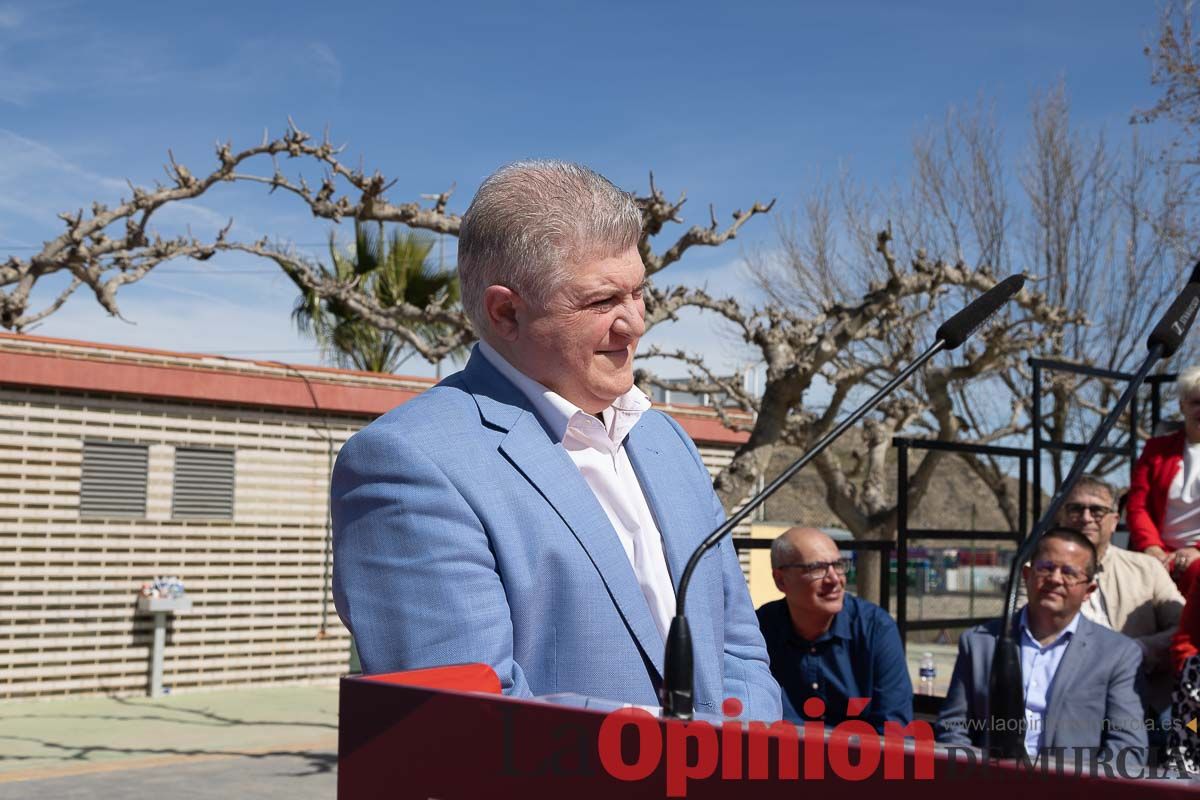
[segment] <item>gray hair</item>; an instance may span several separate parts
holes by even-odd
[[[642,216],[632,195],[618,189],[604,177],[581,165],[560,161],[540,160],[516,162],[501,168],[483,182],[462,219],[458,247],[458,268],[463,306],[480,337],[489,330],[483,299],[487,286],[502,285],[541,307],[564,283],[571,267],[585,259],[618,255],[636,244],[641,234]]]
[[[1200,394],[1200,366],[1194,366],[1186,369],[1180,373],[1177,379],[1177,388],[1178,396],[1181,407],[1188,397]]]
[[[1075,486],[1073,487],[1072,492],[1079,490],[1101,491],[1105,493],[1109,496],[1111,502],[1116,502],[1118,498],[1118,494],[1113,485],[1094,474],[1083,474],[1078,480]]]
[[[770,554],[771,568],[776,569],[786,564],[795,563],[797,557],[797,551],[786,531],[773,540],[770,549]]]

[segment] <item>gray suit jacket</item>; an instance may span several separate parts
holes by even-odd
[[[1110,544],[1100,564],[1097,581],[1104,598],[1111,628],[1140,643],[1143,649],[1142,667],[1144,678],[1141,688],[1145,705],[1157,712],[1169,707],[1176,679],[1169,656],[1170,641],[1178,626],[1185,601],[1168,573],[1156,559],[1148,555],[1119,548]],[[1021,580],[1018,591],[1018,606],[1027,602],[1026,585]]]
[[[1081,617],[1077,630],[1068,645],[1051,684],[1042,748],[1137,748],[1138,762],[1144,762],[1147,742],[1142,706],[1134,687],[1141,661],[1141,650],[1132,640]],[[988,681],[999,628],[999,620],[969,630],[962,635],[949,690],[936,724],[937,741],[945,744],[983,746],[988,715]]]

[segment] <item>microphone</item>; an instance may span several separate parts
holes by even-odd
[[[1156,362],[1175,353],[1184,341],[1200,307],[1200,264],[1198,263],[1189,282],[1164,314],[1147,339],[1148,353],[1143,363],[1085,448],[1076,458],[1069,472],[1041,518],[1018,550],[1010,571],[999,635],[993,657],[988,690],[990,718],[985,733],[986,747],[1003,758],[1014,758],[1024,752],[1024,697],[1019,648],[1014,640],[1011,621],[1015,611],[1017,581],[1021,566],[1029,560],[1041,537],[1052,525],[1074,486]]]
[[[944,341],[944,349],[949,351],[956,349],[980,327],[1002,306],[1023,287],[1026,278],[1021,274],[1014,274],[997,284],[957,313],[939,327],[935,334],[935,338]]]
[[[1179,349],[1200,308],[1200,282],[1189,282],[1165,313],[1148,338],[1147,345],[1152,351],[1156,345],[1161,347],[1161,358],[1169,358]],[[1196,268],[1200,272],[1200,263]]]
[[[672,620],[665,645],[663,683],[660,691],[664,717],[687,720],[693,717],[694,684],[693,651],[690,629],[685,615],[686,593],[693,573],[701,557],[802,468],[824,450],[939,351],[956,349],[995,313],[998,309],[1022,288],[1026,278],[1019,274],[1011,276],[990,289],[952,317],[936,331],[934,343],[911,364],[892,379],[745,504],[741,509],[711,533],[694,551],[681,576],[677,592],[676,614]]]

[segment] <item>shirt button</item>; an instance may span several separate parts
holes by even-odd
[[[811,685],[813,690],[818,690],[819,686],[818,683],[815,682]]]

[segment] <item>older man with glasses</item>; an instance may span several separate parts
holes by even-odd
[[[1088,475],[1081,478],[1068,496],[1057,521],[1060,526],[1079,531],[1095,546],[1099,564],[1096,580],[1097,589],[1088,596],[1081,609],[1083,614],[1092,621],[1130,637],[1137,643],[1142,652],[1142,668],[1145,678],[1143,698],[1152,717],[1169,708],[1174,679],[1169,656],[1170,637],[1177,630],[1185,600],[1167,573],[1153,556],[1123,549],[1110,544],[1118,521],[1115,494],[1111,486],[1097,477]]]
[[[757,612],[770,657],[771,671],[783,690],[784,718],[794,722],[820,718],[832,727],[847,718],[851,698],[867,698],[869,704],[857,716],[881,730],[888,719],[905,725],[912,720],[912,686],[899,633],[893,619],[877,605],[845,593],[848,560],[842,557],[834,541],[819,530],[796,526],[775,539],[770,552],[774,582],[785,598],[762,605]]]

